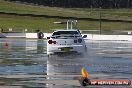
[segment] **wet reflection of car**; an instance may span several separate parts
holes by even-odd
[[[85,42],[79,30],[73,29],[69,29],[71,30],[58,30],[53,32],[52,36],[48,37],[47,44],[47,53],[48,55],[52,54],[67,53],[77,53],[81,54],[85,52],[86,51],[86,47]]]
[[[76,75],[80,74],[80,70],[83,65],[83,63],[82,56],[70,54],[71,55],[63,55],[63,57],[59,55],[51,55],[48,57],[47,64],[47,75],[66,75],[64,76],[69,75]],[[69,79],[69,78],[65,77],[62,79]],[[52,79],[54,78],[52,77],[51,77]],[[71,80],[72,78],[73,77],[70,78]]]

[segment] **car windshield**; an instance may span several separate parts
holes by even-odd
[[[53,35],[53,36],[58,35],[78,35],[80,33],[77,31],[56,31],[58,32],[54,32]]]

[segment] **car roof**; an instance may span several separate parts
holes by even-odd
[[[53,32],[64,31],[79,31],[76,29],[67,29],[69,30],[65,29],[58,29],[60,30],[56,30]]]

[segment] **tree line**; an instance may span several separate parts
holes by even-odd
[[[40,5],[48,6],[59,7],[63,7],[72,8],[76,7],[81,8],[132,8],[132,0],[7,0],[10,1],[17,1],[29,3]]]

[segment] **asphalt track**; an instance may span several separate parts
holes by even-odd
[[[62,55],[58,57],[57,55],[54,55],[48,58],[46,54],[41,52],[45,52],[43,48],[47,47],[46,46],[46,42],[39,42],[35,40],[22,40],[18,42],[19,41],[13,40],[8,40],[9,42],[9,47],[10,48],[6,49],[2,46],[5,44],[1,43],[0,51],[0,55],[1,59],[0,60],[1,64],[0,75],[0,88],[46,88],[44,87],[53,88],[84,88],[80,85],[79,80],[80,76],[81,78],[81,68],[86,66],[89,72],[89,79],[129,79],[129,77],[131,81],[132,77],[132,54],[131,56],[132,50],[132,42],[122,41],[88,41],[87,44],[89,51],[86,56],[82,57],[83,56],[72,56]],[[114,87],[123,88],[132,88],[132,86],[106,86],[105,88],[116,88]],[[29,61],[33,62],[28,64],[28,65],[23,63],[23,61]],[[93,88],[97,88],[97,86],[92,87],[90,86],[88,87]],[[99,88],[103,88],[105,87],[103,86],[99,86]],[[7,61],[8,63],[2,63],[4,62],[2,61]],[[13,61],[13,63],[9,63],[10,61]],[[2,42],[5,40],[1,40],[1,42]],[[43,46],[44,43],[45,46]],[[49,86],[51,85],[52,87]]]
[[[59,77],[59,78],[63,77],[61,78],[66,77],[72,77],[76,78],[72,80],[73,79],[68,80],[62,79],[52,79],[38,80],[34,81],[36,80],[24,81],[20,81],[19,85],[20,84],[31,83],[44,84],[59,85],[63,85],[76,86],[81,87],[81,85],[79,81],[79,78],[82,76],[80,75],[0,75],[0,77],[5,78],[32,78],[47,77],[45,78],[52,77],[50,78],[55,77]],[[116,88],[114,87],[119,88],[132,88],[132,85],[128,86],[88,86],[86,87],[90,87],[94,88],[93,87],[100,88],[104,87],[103,88],[105,87],[106,88]],[[89,75],[89,78],[96,77],[100,77],[109,76],[111,75],[103,74],[93,74]],[[0,88],[23,88],[20,86],[0,86]],[[131,80],[132,82],[132,79]]]

